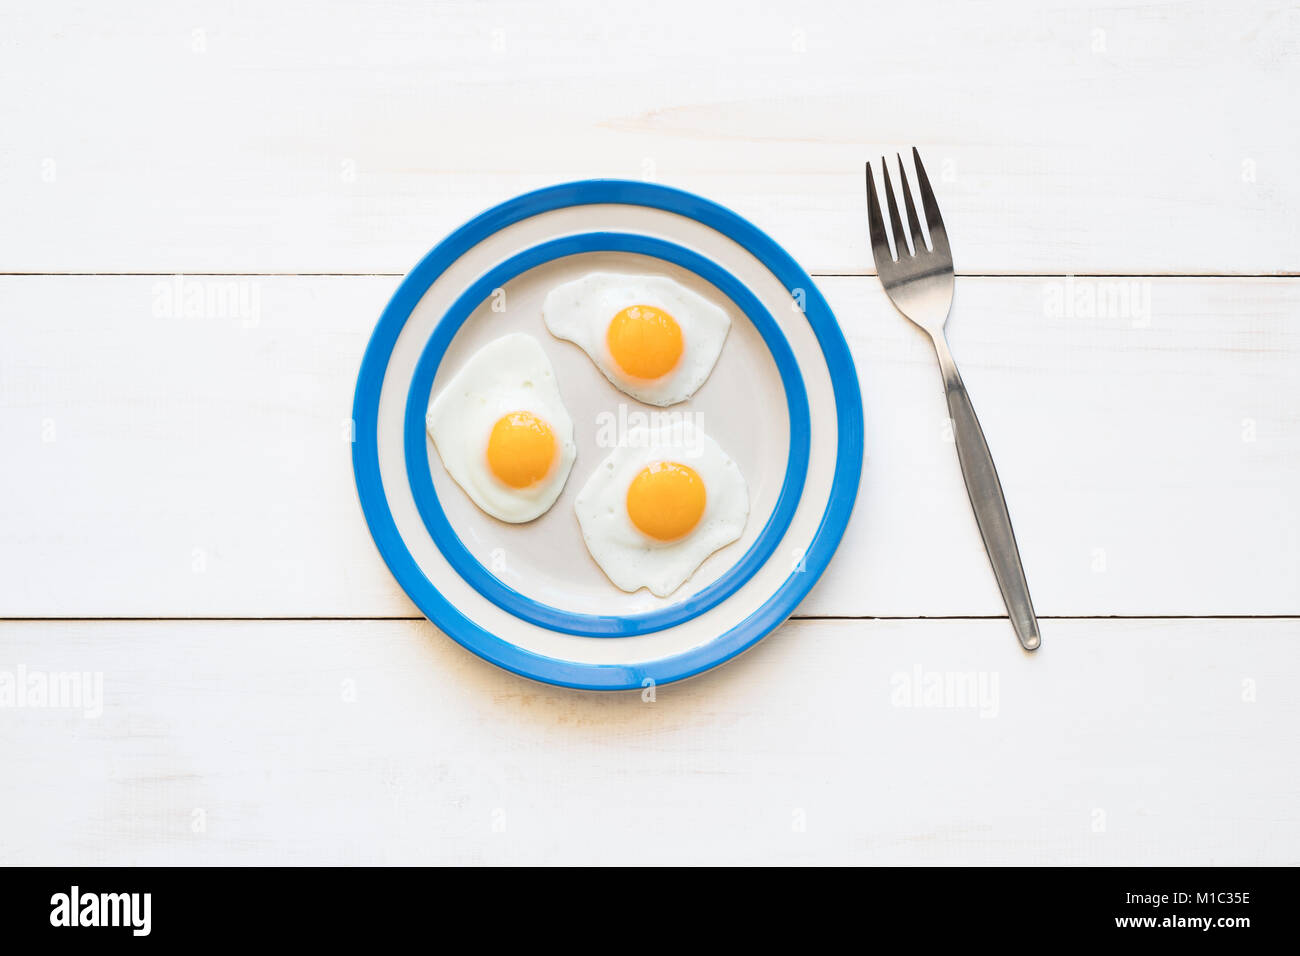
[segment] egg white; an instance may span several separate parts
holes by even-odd
[[[660,598],[669,595],[683,584],[712,553],[738,539],[744,531],[749,512],[748,487],[738,466],[711,437],[688,421],[677,421],[654,428],[631,428],[623,440],[592,473],[576,499],[575,509],[587,549],[609,579],[622,590],[630,593],[644,587]],[[676,541],[662,542],[643,534],[632,522],[626,510],[627,491],[635,477],[648,465],[662,461],[680,462],[695,470],[705,484],[706,498],[705,511],[695,529]]]
[[[508,523],[523,523],[539,517],[552,506],[564,487],[576,454],[572,420],[563,403],[551,362],[535,338],[518,332],[493,341],[474,354],[443,387],[430,404],[426,416],[426,428],[448,473],[482,511]],[[487,447],[492,428],[501,417],[515,411],[528,411],[548,423],[557,441],[556,459],[546,477],[526,488],[513,488],[495,477],[487,462]]]
[[[615,387],[644,403],[664,407],[686,400],[704,384],[715,366],[731,324],[727,312],[668,277],[595,272],[551,289],[543,303],[543,317],[548,330],[555,336],[578,344]],[[680,326],[683,339],[683,353],[675,368],[660,378],[652,380],[636,379],[625,374],[609,353],[606,336],[610,322],[622,309],[636,305],[652,306],[670,314]]]

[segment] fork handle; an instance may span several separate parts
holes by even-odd
[[[945,338],[941,332],[932,338],[944,378],[948,406],[962,472],[976,519],[1013,627],[1023,647],[1028,650],[1038,649],[1040,642],[1040,633],[1001,485],[981,427]]]

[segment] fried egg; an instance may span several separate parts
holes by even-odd
[[[524,334],[511,334],[489,343],[472,356],[430,402],[425,426],[448,473],[482,511],[505,522],[520,523],[535,519],[551,508],[564,486],[576,455],[572,421],[563,403],[551,362],[536,339]]]
[[[700,388],[713,371],[731,324],[726,311],[667,277],[608,273],[592,273],[551,289],[543,304],[543,318],[551,334],[579,345],[614,386],[636,399],[657,406],[668,406],[686,400]]]
[[[594,560],[617,587],[631,593],[645,586],[656,596],[665,597],[681,586],[710,554],[741,537],[749,514],[749,490],[738,466],[711,437],[688,421],[678,421],[654,428],[633,428],[591,475],[576,499],[575,508],[585,543]]]

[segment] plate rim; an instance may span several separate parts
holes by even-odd
[[[801,370],[786,337],[773,315],[742,281],[710,258],[671,241],[641,233],[598,230],[561,236],[528,246],[504,260],[473,281],[442,316],[417,361],[405,407],[404,440],[408,483],[424,525],[448,563],[483,597],[523,621],[558,632],[602,639],[636,637],[675,627],[711,610],[735,593],[771,559],[793,519],[806,482],[810,454],[811,412]],[[758,537],[726,573],[690,597],[650,611],[617,615],[566,611],[520,593],[491,574],[473,554],[450,526],[432,481],[424,419],[440,357],[431,360],[436,345],[447,346],[488,293],[532,269],[567,256],[609,251],[635,253],[686,269],[714,287],[755,324],[780,373],[790,423],[790,441],[780,495]],[[444,329],[449,315],[460,320],[455,329]],[[785,352],[772,343],[770,335],[778,339]],[[699,269],[713,270],[714,280]]]
[[[381,314],[362,357],[353,404],[353,467],[359,502],[375,545],[397,582],[431,622],[468,651],[515,674],[550,684],[585,690],[629,690],[682,680],[718,666],[747,650],[787,619],[826,569],[845,532],[860,486],[864,445],[863,410],[856,368],[841,328],[810,275],[770,236],[732,210],[695,194],[661,184],[617,179],[589,179],[538,188],[492,207],[447,235],[406,274]],[[599,204],[632,205],[662,210],[691,219],[733,240],[765,267],[800,303],[826,363],[837,414],[836,461],[827,503],[800,564],[752,614],[708,642],[678,654],[633,664],[597,664],[569,661],[528,651],[474,623],[440,593],[409,553],[389,509],[380,474],[377,431],[379,399],[391,352],[411,312],[435,280],[464,253],[500,229],[539,214],[567,207]],[[411,590],[421,582],[428,587],[422,601]]]

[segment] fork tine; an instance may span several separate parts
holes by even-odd
[[[888,243],[886,228],[883,221],[881,208],[877,196],[876,187],[870,163],[866,162],[866,186],[868,206],[869,237],[875,262],[879,273],[882,262],[893,262]]]
[[[913,154],[922,204],[930,235],[932,250],[951,257],[945,229],[938,205],[917,149],[913,147]]]
[[[921,222],[914,204],[911,188],[901,156],[896,153],[898,163],[901,186],[912,239],[912,246],[915,254],[921,254],[926,248]]]
[[[898,209],[886,160],[882,157],[881,161],[884,180],[884,190],[886,194],[888,208],[893,230],[897,259],[902,259],[910,254],[905,235],[906,227],[903,223]]]

